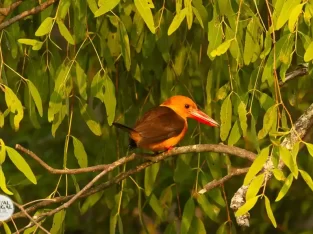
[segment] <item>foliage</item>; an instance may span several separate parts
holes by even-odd
[[[312,90],[313,80],[309,75],[292,80],[280,87],[279,81],[285,81],[288,72],[296,69],[299,64],[308,63],[313,59],[313,2],[296,0],[267,0],[263,1],[223,0],[206,1],[198,0],[153,1],[149,0],[89,0],[85,1],[61,0],[41,11],[16,22],[1,31],[0,124],[0,189],[21,205],[37,199],[52,198],[76,193],[95,176],[97,172],[74,175],[51,175],[36,162],[12,148],[17,142],[33,151],[53,168],[77,168],[113,162],[129,153],[127,135],[112,127],[113,120],[132,126],[142,113],[175,94],[190,96],[210,115],[221,122],[221,129],[212,129],[190,121],[188,134],[180,145],[223,142],[255,152],[259,155],[244,178],[233,178],[231,182],[201,195],[197,193],[207,182],[224,177],[235,167],[243,167],[247,164],[241,159],[211,152],[186,154],[153,165],[140,173],[76,203],[68,209],[46,219],[40,224],[53,233],[78,230],[95,233],[138,233],[138,230],[167,233],[233,233],[238,232],[255,233],[276,232],[275,228],[292,233],[305,233],[312,203],[312,192],[313,150],[312,139],[301,140],[290,150],[280,144],[293,127],[296,120],[313,102]],[[243,183],[249,186],[246,204],[237,211],[236,216],[251,211],[251,227],[244,232],[236,225],[235,218],[227,206],[234,193]],[[267,171],[261,171],[266,160],[272,160],[274,177],[262,188]],[[8,18],[35,7],[37,2],[24,0]],[[139,163],[139,159],[109,173],[103,179],[107,180]],[[287,167],[283,172],[278,169],[279,158]],[[14,229],[12,223],[3,226],[7,232]],[[9,6],[14,1],[6,0],[3,7]],[[41,208],[36,214],[45,211]]]

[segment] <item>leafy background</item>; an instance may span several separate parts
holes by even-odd
[[[187,135],[180,145],[190,145],[200,143],[221,143],[237,146],[259,154],[259,162],[264,163],[269,154],[276,168],[280,156],[288,163],[282,174],[279,170],[275,170],[274,176],[259,193],[260,197],[256,197],[265,175],[261,173],[252,183],[249,197],[254,201],[258,200],[251,211],[250,228],[243,229],[237,226],[234,214],[229,208],[230,199],[240,186],[249,182],[261,169],[254,166],[250,176],[233,178],[229,182],[202,195],[197,193],[207,182],[224,177],[234,168],[250,166],[245,160],[218,153],[184,154],[156,164],[133,176],[100,192],[80,200],[66,210],[46,219],[42,225],[53,233],[115,233],[190,233],[312,233],[312,197],[313,145],[297,143],[291,152],[279,145],[298,119],[313,101],[310,63],[313,58],[312,24],[313,2],[297,0],[267,0],[263,1],[225,0],[204,1],[198,0],[155,1],[147,0],[90,0],[86,1],[60,0],[34,15],[30,15],[1,30],[0,76],[0,135],[1,139],[0,168],[0,188],[21,205],[34,200],[74,194],[95,176],[97,172],[64,176],[50,174],[35,161],[13,149],[17,143],[35,152],[41,159],[54,168],[74,168],[111,163],[127,154],[128,135],[111,127],[113,120],[132,126],[140,115],[176,93],[192,97],[203,110],[221,123],[221,128],[210,128],[190,121]],[[308,75],[290,81],[282,85],[288,72],[297,69],[301,64],[308,68]],[[7,17],[11,18],[44,2],[25,0]],[[126,169],[135,167],[143,159],[137,159],[113,171],[101,180],[107,181]],[[27,225],[28,219],[16,220],[19,227]],[[3,8],[12,5],[12,0],[1,1]],[[312,143],[311,133],[304,140]],[[11,222],[5,229],[15,230]],[[273,211],[275,218],[268,214],[269,209]],[[27,232],[34,232],[34,227]]]

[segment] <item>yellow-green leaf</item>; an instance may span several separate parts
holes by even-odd
[[[187,10],[185,7],[183,10],[179,11],[179,13],[177,13],[173,19],[173,20],[168,29],[168,36],[175,32],[181,24],[183,20],[184,20],[186,16]]]
[[[96,0],[87,0],[87,5],[88,3],[89,8],[92,12],[94,15],[98,9],[98,8]],[[111,0],[110,2],[112,2]]]
[[[299,170],[302,177],[312,191],[313,191],[313,181],[311,177],[306,171],[300,170]]]
[[[120,1],[121,0],[101,0],[102,4],[98,10],[97,11],[95,7],[97,6],[93,6],[94,10],[96,10],[94,13],[95,17],[98,17],[114,9]],[[88,4],[91,9],[91,4],[89,3],[90,1],[87,2],[90,4]]]
[[[307,62],[311,61],[313,58],[313,42],[311,42],[305,52],[304,57],[304,61]]]
[[[263,173],[254,178],[250,184],[246,194],[246,200],[249,200],[256,196],[260,189],[263,183],[265,177],[265,173]]]
[[[86,103],[84,104],[80,103],[80,112],[84,120],[89,128],[95,135],[100,136],[102,133],[100,123],[96,121],[93,113],[91,109]]]
[[[282,146],[281,147],[280,145],[279,150],[280,157],[285,164],[290,170],[293,174],[296,179],[298,176],[298,169],[297,165],[292,156],[291,152],[289,150]]]
[[[42,101],[39,93],[38,90],[34,84],[29,80],[27,80],[28,87],[31,95],[33,99],[37,109],[40,116],[42,117],[43,113]]]
[[[103,98],[105,99],[103,100],[106,108],[108,123],[111,126],[114,120],[115,115],[116,101],[115,91],[115,87],[111,79],[110,79],[107,74],[104,79],[105,79],[105,92]]]
[[[1,165],[5,160],[6,156],[5,144],[3,140],[1,138],[0,140],[0,148],[1,146],[0,153],[0,167]]]
[[[154,8],[152,1],[144,0],[134,0],[135,5],[139,13],[145,22],[150,31],[154,34],[155,33],[155,29],[153,16],[152,13],[151,8]]]
[[[242,100],[238,106],[238,112],[240,124],[243,134],[244,138],[246,136],[247,132],[248,125],[247,124],[247,115],[246,106]]]
[[[88,157],[86,152],[84,146],[80,140],[73,136],[72,135],[73,140],[74,152],[74,154],[77,160],[80,167],[83,168],[88,167]]]
[[[1,166],[0,164],[0,187],[4,193],[5,193],[9,195],[13,195],[13,193],[9,190],[8,189],[6,185],[6,179]]]
[[[229,132],[231,128],[232,110],[232,104],[230,94],[228,97],[224,99],[223,103],[222,103],[220,116],[221,120],[220,136],[222,141],[224,141],[227,139]]]
[[[85,100],[87,100],[87,91],[86,93],[87,85],[87,76],[84,71],[81,67],[77,61],[76,66],[76,77],[78,89],[81,97]]]
[[[66,26],[64,25],[63,21],[59,20],[57,22],[59,30],[61,34],[66,40],[68,43],[74,45],[75,43],[73,38]]]
[[[277,106],[275,105],[271,107],[266,111],[266,112],[263,119],[263,128],[259,131],[258,136],[259,139],[263,139],[268,133],[272,127],[274,123],[276,118],[277,118]]]
[[[62,210],[60,211],[55,214],[54,213],[52,226],[51,228],[50,231],[51,234],[58,234],[61,229],[62,226],[65,218],[66,212],[65,210]]]
[[[193,13],[191,3],[192,0],[184,0],[185,8],[187,9],[186,14],[187,23],[188,29],[192,29],[191,28],[193,21]]]
[[[53,18],[49,17],[47,17],[41,24],[35,33],[35,36],[43,36],[47,34],[51,31],[54,20]]]
[[[263,167],[268,158],[269,154],[269,146],[267,147],[262,149],[261,151],[254,161],[245,177],[244,181],[244,185],[248,185],[254,177]]]
[[[295,7],[296,5],[300,3],[301,0],[288,0],[286,1],[285,1],[279,15],[277,19],[275,30],[279,30],[280,28],[284,26],[284,25],[287,21],[292,11]]]
[[[313,157],[313,144],[309,143],[305,143],[305,144],[310,155]]]
[[[268,198],[266,197],[268,196],[264,196],[265,200],[265,204],[266,210],[268,217],[271,221],[274,227],[276,228],[277,226],[277,224],[271,208],[270,202]]]
[[[3,222],[2,220],[2,223],[4,228],[5,234],[11,234],[12,233],[9,227],[6,223],[7,222]],[[25,231],[24,234],[26,234]]]
[[[5,100],[7,105],[10,110],[10,111],[14,116],[14,127],[16,131],[19,129],[19,125],[21,120],[23,119],[24,113],[23,107],[20,101],[13,91],[8,87],[6,85],[5,90]]]
[[[238,209],[235,214],[236,217],[241,216],[245,214],[254,207],[260,196],[261,195],[257,196],[247,201],[246,202],[243,206]]]
[[[204,28],[203,22],[200,14],[198,10],[196,9],[198,8],[192,7],[193,12],[201,27]]]
[[[294,8],[291,12],[290,16],[289,17],[288,25],[290,32],[294,32],[296,22],[298,21],[298,18],[302,10],[302,8],[304,4],[304,3],[300,4],[299,4],[296,6]]]
[[[239,126],[239,122],[237,119],[234,124],[230,132],[228,140],[228,145],[233,145],[237,143],[241,136],[241,132]]]
[[[6,146],[6,151],[10,159],[17,168],[19,170],[34,184],[37,184],[37,182],[36,178],[27,162],[26,161],[16,150],[10,147]]]
[[[280,200],[285,196],[289,189],[293,181],[293,175],[291,172],[288,177],[286,179],[280,191],[279,192],[277,197],[275,201],[276,201],[276,202]]]
[[[232,40],[228,40],[219,45],[216,49],[212,51],[210,55],[213,57],[219,56],[225,53],[226,53],[229,48],[231,44]]]
[[[282,170],[280,170],[276,168],[272,170],[273,174],[276,179],[280,181],[284,181],[286,178]]]

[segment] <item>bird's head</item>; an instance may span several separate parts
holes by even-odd
[[[161,106],[166,106],[170,108],[176,112],[179,115],[185,119],[188,118],[192,118],[196,120],[201,123],[211,126],[219,126],[219,124],[213,119],[198,109],[197,105],[189,98],[184,96],[178,95],[170,98],[161,104]]]

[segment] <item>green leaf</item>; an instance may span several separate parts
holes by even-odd
[[[168,36],[169,36],[176,31],[181,24],[182,22],[185,18],[187,13],[187,9],[185,8],[182,10],[178,12],[180,13],[177,13],[173,19],[171,24],[170,25],[168,29]]]
[[[228,145],[232,145],[236,144],[241,137],[241,132],[239,126],[239,122],[237,119],[234,124],[230,132],[230,134],[228,140]]]
[[[121,0],[102,0],[102,4],[100,8],[94,12],[94,16],[97,17],[98,17],[114,9],[120,1]],[[88,0],[88,4],[91,10],[91,5]],[[95,8],[94,5],[93,8]]]
[[[213,221],[217,223],[219,223],[218,214],[219,216],[220,211],[220,207],[210,203],[209,201],[204,194],[202,194],[197,196],[197,201],[200,206],[206,215]]]
[[[5,100],[7,105],[10,110],[10,111],[14,116],[14,129],[17,131],[19,129],[19,125],[22,119],[23,119],[24,113],[23,107],[20,101],[13,91],[10,88],[6,86],[5,89]]]
[[[74,154],[77,160],[80,167],[83,168],[88,167],[88,157],[86,152],[84,146],[80,140],[73,136],[72,135],[73,140],[74,152]]]
[[[275,201],[276,201],[276,202],[280,200],[285,196],[289,189],[293,181],[293,175],[291,172],[288,177],[286,179],[280,191],[279,192],[277,197]]]
[[[313,58],[313,42],[311,42],[305,52],[304,57],[304,61],[307,62],[311,61]]]
[[[231,128],[232,112],[232,106],[231,97],[230,95],[226,98],[225,98],[222,104],[221,109],[220,116],[221,120],[220,135],[221,140],[224,141],[227,139],[229,132]]]
[[[294,160],[290,151],[284,147],[280,145],[279,150],[280,157],[285,164],[290,170],[293,174],[296,179],[298,176],[298,169],[297,164]]]
[[[263,119],[263,128],[259,131],[258,136],[259,139],[263,139],[269,132],[273,125],[277,117],[277,106],[275,105],[271,107],[270,107],[266,112]]]
[[[6,155],[5,144],[3,140],[1,138],[0,141],[0,148],[1,146],[0,153],[0,167],[1,165],[5,161]]]
[[[209,54],[213,57],[219,56],[225,53],[226,53],[230,46],[232,41],[232,39],[230,40],[225,41],[221,44],[214,50]]]
[[[144,185],[145,189],[145,193],[147,197],[152,193],[154,186],[155,181],[160,167],[160,164],[156,163],[151,166],[146,168],[145,170]]]
[[[155,33],[155,29],[153,16],[152,13],[151,8],[154,8],[153,2],[148,0],[134,0],[135,5],[139,13],[145,22],[150,31],[154,34]]]
[[[75,43],[75,42],[72,36],[67,28],[64,24],[63,21],[59,20],[57,20],[58,27],[61,34],[66,40],[69,44],[74,45]]]
[[[116,227],[118,215],[116,206],[115,208],[111,210],[110,219],[110,234],[116,234]]]
[[[55,137],[55,134],[57,130],[63,121],[65,117],[67,114],[68,109],[66,105],[61,105],[61,107],[59,111],[54,115],[53,121],[51,129],[52,136]]]
[[[194,234],[198,233],[205,234],[207,233],[204,225],[201,219],[196,216],[194,216],[194,219],[193,217],[192,222],[189,229],[188,234]]]
[[[105,77],[105,92],[103,98],[104,98],[103,100],[106,108],[108,123],[111,126],[114,120],[115,116],[116,100],[115,91],[115,87],[113,83],[107,74]]]
[[[32,48],[33,50],[37,50],[41,49],[41,48],[43,44],[43,42],[37,40],[31,39],[27,39],[21,38],[23,39],[18,39],[18,42],[21,44],[29,45],[33,47]]]
[[[87,91],[86,93],[87,85],[87,76],[84,71],[81,67],[77,61],[76,66],[76,76],[77,84],[79,91],[81,97],[85,100],[87,100]]]
[[[0,164],[0,187],[4,193],[5,193],[9,195],[13,195],[13,193],[9,190],[8,189],[6,185],[6,179],[1,166]]]
[[[276,168],[272,170],[273,174],[276,179],[280,181],[284,181],[286,178],[282,170],[280,170]]]
[[[94,15],[98,9],[98,8],[96,0],[87,0],[87,5],[88,3],[89,8],[92,12]],[[111,0],[110,2],[112,2]]]
[[[287,21],[292,11],[295,7],[296,5],[300,3],[300,0],[289,0],[285,1],[281,11],[280,12],[279,16],[278,16],[276,25],[275,30],[279,30],[280,28],[284,26],[284,25]]]
[[[192,197],[190,198],[189,198],[184,207],[182,219],[181,225],[181,229],[180,233],[183,234],[189,233],[188,232],[188,231],[191,225],[192,220],[195,215],[195,205]]]
[[[271,221],[274,227],[276,228],[277,226],[277,224],[271,208],[270,202],[268,198],[266,197],[268,196],[264,196],[265,200],[265,204],[266,210],[268,217]]]
[[[57,17],[61,19],[64,19],[68,13],[70,5],[71,5],[71,0],[64,0],[60,1],[60,2],[58,6]]]
[[[262,149],[261,151],[254,161],[245,177],[244,181],[244,185],[248,185],[254,177],[263,167],[268,158],[269,154],[269,146],[267,147]]]
[[[191,3],[192,0],[184,0],[185,8],[187,9],[186,13],[187,25],[189,30],[190,30],[193,22],[193,13]]]
[[[4,124],[4,115],[0,110],[0,128],[3,128]],[[7,108],[7,110],[8,110],[8,109]]]
[[[39,93],[38,90],[34,84],[29,80],[27,80],[28,87],[31,95],[33,99],[39,114],[42,118],[43,115],[43,112],[42,101]]]
[[[250,199],[251,200],[246,201],[246,203],[236,211],[235,216],[237,217],[241,216],[245,214],[254,207],[256,203],[261,195],[255,197]]]
[[[266,34],[266,36],[264,44],[264,49],[260,55],[260,58],[263,59],[270,53],[272,44],[271,32],[267,31]]]
[[[2,223],[4,228],[5,234],[11,234],[12,233],[9,227],[6,223],[7,222],[3,222],[2,220]],[[25,231],[24,234],[26,234]]]
[[[163,214],[163,209],[159,201],[154,194],[151,194],[149,202],[149,204],[153,210],[157,215],[160,218],[162,218]]]
[[[304,4],[304,3],[300,4],[299,4],[296,6],[294,8],[291,12],[290,16],[289,17],[288,25],[290,32],[294,32],[296,22],[298,21],[298,18],[301,12],[302,12],[302,8]]]
[[[244,51],[243,55],[244,59],[244,63],[245,65],[249,65],[251,61],[254,54],[255,48],[255,47],[259,45],[256,45],[257,42],[255,37],[254,39],[254,32],[258,26],[255,19],[253,18],[252,18],[247,26],[247,28],[245,38]]]
[[[201,27],[204,28],[203,22],[200,14],[198,10],[196,9],[198,8],[192,7],[193,12]]]
[[[313,157],[313,144],[309,143],[305,143],[305,144],[310,155]]]
[[[10,159],[17,168],[19,170],[26,176],[26,178],[30,180],[33,184],[37,184],[37,182],[36,178],[28,164],[22,156],[14,149],[10,147],[6,146],[6,151]]]
[[[243,133],[244,138],[245,137],[247,133],[247,127],[248,129],[247,120],[247,115],[246,106],[242,100],[238,106],[238,112],[239,118],[241,129]]]
[[[105,191],[101,191],[96,193],[95,193],[87,197],[87,198],[84,202],[80,210],[80,214],[83,215],[100,200],[104,192]]]
[[[118,26],[119,32],[120,42],[122,55],[124,59],[124,63],[127,70],[128,71],[130,70],[131,62],[130,48],[129,39],[126,29],[123,23],[121,22],[119,22],[119,28]]]
[[[311,177],[306,171],[300,170],[299,170],[302,177],[312,191],[313,191],[313,181]]]
[[[256,196],[260,189],[263,183],[265,177],[265,173],[263,173],[259,175],[254,178],[250,184],[246,194],[246,200],[249,200]]]
[[[64,210],[62,210],[60,211],[55,214],[54,213],[53,219],[53,223],[51,228],[50,231],[51,234],[56,234],[60,233],[61,229],[62,228],[66,213],[66,211]]]
[[[60,112],[62,108],[62,98],[60,94],[55,91],[53,91],[50,98],[48,112],[48,121],[51,122],[54,120],[56,114]]]
[[[95,120],[94,114],[90,107],[85,103],[85,104],[80,103],[80,112],[84,120],[89,128],[94,134],[98,136],[102,135],[102,133],[100,123]]]
[[[53,25],[54,19],[50,17],[47,17],[41,24],[35,33],[35,36],[43,36],[49,33],[50,33],[51,30]]]

